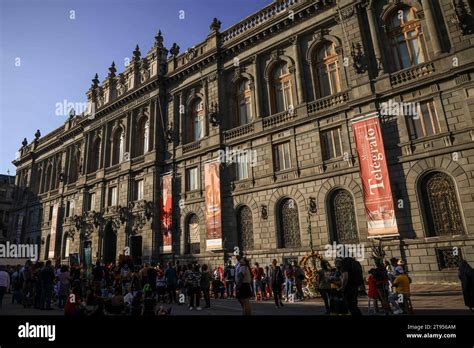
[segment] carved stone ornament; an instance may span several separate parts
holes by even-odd
[[[338,10],[338,14],[336,14],[335,19],[337,22],[344,21],[348,19],[353,16],[355,11],[355,7],[353,6],[349,6],[342,9]]]
[[[188,48],[186,55],[186,59],[189,61],[193,60],[197,55],[197,53],[195,49],[194,48],[190,48],[189,50]]]
[[[268,213],[267,206],[263,204],[262,203],[260,211],[261,213],[261,218],[265,220],[268,219]]]
[[[361,44],[360,43],[354,44],[356,43],[352,43],[351,50],[351,55],[353,63],[353,66],[356,72],[359,74],[365,73],[367,70],[367,62],[365,52],[364,52]]]

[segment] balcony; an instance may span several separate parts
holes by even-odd
[[[183,146],[182,150],[184,154],[185,153],[190,152],[195,150],[200,149],[201,145],[201,141],[199,140],[197,141],[183,145]]]
[[[284,0],[269,5],[257,13],[240,22],[226,30],[222,34],[222,39],[223,43],[225,43],[262,24],[268,21],[278,15],[283,13],[287,13],[288,9],[289,8],[298,3],[302,2],[298,0]]]
[[[226,131],[224,133],[224,137],[225,141],[228,141],[237,137],[250,133],[254,131],[254,125],[255,124],[251,123],[250,124],[246,124]]]
[[[347,92],[344,92],[332,95],[317,100],[307,104],[307,110],[308,114],[309,114],[335,107],[344,104],[349,100],[349,96]]]
[[[296,116],[296,109],[292,112],[286,111],[270,116],[263,118],[263,127],[264,129],[272,127],[287,121],[290,120]]]
[[[429,75],[435,71],[434,65],[431,61],[426,63],[423,63],[400,71],[390,75],[390,82],[392,87],[401,84],[414,80],[418,79],[427,75]]]

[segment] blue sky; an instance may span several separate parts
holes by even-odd
[[[217,17],[222,23],[222,30],[234,24],[239,20],[267,5],[272,0],[40,0],[0,0],[0,173],[15,174],[15,168],[11,163],[25,136],[30,143],[37,128],[44,135],[64,123],[67,116],[55,116],[56,104],[65,100],[75,103],[86,102],[86,93],[96,72],[101,82],[106,75],[111,62],[115,61],[118,72],[123,72],[125,59],[130,57],[137,43],[140,47],[143,56],[153,44],[155,34],[161,29],[167,49],[175,41],[184,50],[202,41],[210,31],[209,26],[213,18]]]

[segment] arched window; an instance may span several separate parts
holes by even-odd
[[[56,161],[53,165],[53,168],[51,176],[51,185],[50,189],[53,190],[58,186],[58,177],[57,173],[59,164]]]
[[[314,80],[317,84],[317,97],[320,98],[335,94],[341,91],[340,73],[338,62],[338,55],[336,52],[336,47],[334,43],[330,42],[325,42],[319,46],[315,54],[315,63],[314,70],[316,75]]]
[[[243,206],[238,210],[237,217],[238,240],[238,244],[241,251],[248,251],[253,250],[254,246],[253,235],[253,225],[252,212],[248,206]]]
[[[272,77],[272,85],[273,107],[274,113],[282,112],[288,110],[290,106],[293,106],[291,74],[289,71],[287,62],[283,62],[276,67],[273,72]]]
[[[196,99],[190,104],[189,113],[189,118],[187,123],[187,127],[188,133],[187,131],[188,142],[197,141],[204,137],[204,123],[205,115],[204,104],[201,99]]]
[[[89,160],[90,165],[89,166],[89,172],[92,173],[98,170],[100,166],[101,150],[101,140],[100,138],[96,138],[93,142],[91,154],[91,158]]]
[[[200,254],[200,233],[199,220],[197,215],[193,214],[188,217],[186,227],[186,237],[185,254]]]
[[[72,183],[76,182],[78,178],[79,162],[80,161],[79,156],[79,152],[76,150],[72,150],[71,153],[69,168],[68,183]]]
[[[139,121],[137,129],[138,130],[137,134],[136,153],[137,156],[140,156],[148,152],[149,148],[149,122],[148,118],[144,117]]]
[[[46,192],[50,191],[51,187],[51,179],[53,171],[53,169],[52,164],[49,164],[47,168],[46,173],[44,180],[44,188],[42,192]]]
[[[41,192],[40,187],[41,182],[42,170],[41,168],[38,168],[36,173],[35,180],[35,193],[37,194]]]
[[[437,236],[463,234],[464,230],[462,216],[453,179],[445,173],[438,172],[434,172],[425,176],[421,181],[420,187],[425,221],[425,232],[427,236]]]
[[[113,139],[113,148],[112,165],[118,164],[118,163],[122,162],[124,158],[125,140],[125,134],[124,130],[120,127],[115,131]]]
[[[339,189],[331,194],[329,200],[329,208],[331,219],[330,228],[331,226],[331,242],[342,243],[340,244],[349,243],[357,243],[358,239],[356,219],[353,197],[347,190]]]
[[[143,130],[143,138],[144,136],[143,143],[143,148],[144,148],[143,152],[146,153],[149,151],[149,147],[150,129],[150,124],[149,120],[146,120]]]
[[[298,210],[296,202],[290,198],[286,198],[280,203],[278,211],[279,225],[279,235],[278,248],[293,248],[301,246],[299,225]]]
[[[252,121],[252,103],[250,83],[248,79],[241,79],[238,85],[236,100],[236,118],[235,122],[236,126],[244,125]]]
[[[388,19],[388,35],[390,47],[390,52],[389,56],[391,61],[392,69],[396,71],[410,67],[424,62],[429,60],[424,34],[421,27],[421,22],[416,16],[416,9],[413,7],[403,7],[393,12]]]

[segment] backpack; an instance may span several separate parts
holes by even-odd
[[[305,274],[302,268],[300,267],[298,267],[295,273],[297,279],[300,280],[304,280],[305,278]]]
[[[350,257],[346,257],[343,261],[347,266],[348,271],[349,275],[349,278],[352,279],[351,282],[354,286],[359,287],[364,284],[364,279],[362,266],[361,266],[360,262]]]
[[[283,273],[280,267],[277,268],[276,283],[279,284],[283,284],[285,281],[283,274]]]

